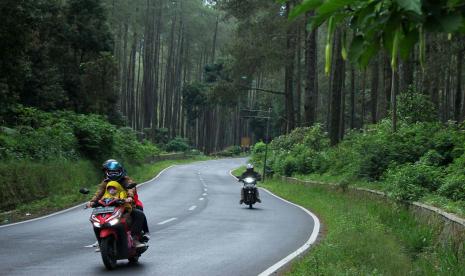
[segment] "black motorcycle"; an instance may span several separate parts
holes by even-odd
[[[249,205],[250,210],[251,209],[253,208],[253,204],[257,203],[257,190],[256,185],[257,181],[255,178],[251,177],[246,177],[242,179],[239,180],[244,183],[243,184],[244,194],[244,204]]]

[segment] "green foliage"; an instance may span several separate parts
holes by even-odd
[[[444,183],[439,189],[439,194],[441,195],[452,199],[458,201],[460,200],[465,201],[465,175],[463,174],[451,174],[453,175],[449,175],[445,178]]]
[[[407,91],[403,91],[399,96],[398,101],[398,110],[397,110],[399,118],[409,123],[424,122],[432,122],[436,120],[437,116],[437,112],[435,109],[434,105],[430,100],[428,96],[415,90],[413,87],[409,87]]]
[[[251,162],[257,166],[263,166],[264,159],[265,155],[266,144],[264,142],[260,141],[261,142],[257,142],[252,148],[252,155]]]
[[[296,6],[290,14],[290,18],[294,18],[311,10],[316,11],[311,20],[311,24],[314,29],[327,21],[329,26],[329,38],[336,28],[330,26],[337,24],[346,24],[351,27],[356,35],[351,44],[349,56],[354,63],[362,67],[366,67],[373,56],[383,47],[391,56],[391,67],[396,69],[398,55],[405,59],[408,57],[414,45],[419,41],[424,41],[424,32],[435,32],[452,33],[465,31],[463,7],[456,1],[443,0],[439,1],[433,0],[408,0],[393,0],[389,1],[377,0],[373,1],[357,0],[304,0],[301,4]],[[329,56],[332,52],[328,51],[325,55]],[[329,66],[329,59],[327,59],[326,65]],[[327,41],[328,48],[331,41]],[[425,51],[423,46],[420,51]],[[425,57],[424,53],[419,56]]]
[[[323,174],[329,176],[336,176],[357,181],[375,181],[393,197],[400,200],[416,200],[433,194],[455,200],[463,200],[463,186],[461,181],[464,175],[465,159],[464,149],[465,143],[462,127],[452,124],[448,125],[432,122],[412,122],[406,119],[401,123],[397,132],[393,133],[391,129],[391,124],[389,120],[384,120],[378,124],[369,126],[362,131],[353,131],[347,134],[342,142],[334,147],[329,147],[328,138],[319,125],[309,128],[299,128],[289,134],[278,137],[271,142],[268,157],[268,164],[276,173],[289,176],[294,175]],[[258,165],[263,164],[264,154],[264,144],[256,144],[252,152],[252,162]]]
[[[200,117],[201,107],[205,105],[207,101],[206,91],[206,87],[201,83],[191,83],[191,84],[184,86],[182,91],[183,97],[183,106],[185,110],[187,117],[188,121],[196,121],[194,120]]]
[[[233,156],[237,156],[241,154],[242,150],[240,146],[230,146],[217,153],[216,155],[221,156],[229,157]]]
[[[55,195],[72,195],[77,193],[79,187],[85,187],[92,183],[98,183],[100,180],[100,173],[90,161],[62,161],[32,162],[28,160],[15,160],[11,161],[0,162],[0,176],[2,179],[0,186],[2,192],[0,196],[0,210],[10,210],[15,208],[19,204],[33,201]]]
[[[180,137],[176,137],[170,141],[166,144],[165,150],[169,152],[184,152],[190,149],[189,143],[187,139],[185,138]]]
[[[83,113],[90,112],[107,115],[112,113],[116,108],[118,96],[115,86],[116,64],[111,54],[112,36],[108,27],[105,8],[102,0],[73,0],[67,1],[45,0],[37,1],[33,0],[15,1],[8,0],[0,2],[0,17],[3,21],[0,31],[0,101],[2,105],[0,109],[0,116],[7,120],[11,119],[11,110],[17,103],[49,111],[67,109]]]
[[[408,163],[397,167],[391,168],[387,170],[384,181],[391,196],[396,199],[401,200],[417,200],[427,193],[436,191],[441,186],[442,176],[442,172],[439,168],[419,163],[412,164]]]
[[[149,156],[158,154],[159,150],[152,144],[146,141],[139,142],[134,131],[126,127],[120,128],[109,123],[104,117],[97,115],[84,115],[71,112],[60,112],[48,113],[32,108],[16,107],[14,116],[16,124],[11,128],[4,127],[0,129],[0,159],[22,159],[41,160],[64,159],[76,159],[80,157],[85,157],[91,160],[99,162],[103,159],[118,158],[130,162],[139,163],[144,161]]]
[[[78,115],[74,124],[74,133],[77,139],[78,139],[79,149],[85,156],[93,160],[101,159],[105,156],[109,156],[111,153],[114,146],[113,138],[116,132],[116,128],[112,125],[96,115]]]

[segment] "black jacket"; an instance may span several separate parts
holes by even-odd
[[[253,171],[247,171],[243,173],[239,178],[241,180],[247,177],[251,177],[255,178],[258,181],[262,180],[261,179],[261,175],[257,172]]]

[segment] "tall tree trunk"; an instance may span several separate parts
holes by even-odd
[[[395,132],[397,131],[397,101],[396,97],[397,91],[398,90],[396,86],[398,85],[397,76],[396,72],[397,68],[393,67],[391,69],[391,115],[392,127],[392,131]]]
[[[287,118],[286,127],[286,131],[288,132],[295,128],[295,122],[293,98],[293,77],[294,73],[295,43],[295,35],[294,26],[289,23],[286,33],[286,49],[288,54],[287,59],[287,63],[285,67],[285,77],[284,75],[285,83],[285,102],[286,120]],[[288,0],[286,3],[286,16],[288,15],[291,8],[291,4]]]
[[[317,59],[317,38],[318,30],[311,30],[310,33],[306,27],[305,29],[305,65],[306,69],[305,72],[306,76],[305,87],[305,100],[304,104],[305,120],[307,126],[313,125],[316,121],[316,112],[318,99],[318,82]],[[306,14],[306,23],[314,13],[314,12],[310,12]]]
[[[364,69],[363,72],[362,83],[361,92],[362,96],[361,101],[361,128],[363,128],[365,123],[366,107],[365,108],[366,102],[366,80],[367,76],[366,69]]]
[[[354,129],[355,127],[356,106],[355,103],[355,70],[353,66],[352,65],[350,70],[351,74],[351,79],[350,98],[350,122],[350,129]]]
[[[372,67],[372,72],[371,93],[371,121],[374,125],[377,121],[377,115],[378,99],[378,95],[379,75],[379,59],[375,57]]]
[[[457,122],[461,122],[463,118],[462,109],[461,107],[463,95],[462,86],[461,88],[462,70],[463,56],[464,54],[463,49],[459,49],[457,56],[457,67],[456,71],[457,75],[456,80],[456,89],[455,104],[455,108],[454,117]]]
[[[391,85],[392,79],[391,81],[392,74],[390,66],[390,60],[388,55],[383,55],[383,78],[384,82],[383,84],[384,96],[384,100],[383,98],[384,105],[382,105],[382,112],[381,117],[383,118],[387,116],[389,108],[390,108],[390,104],[391,94],[390,96],[391,90]]]
[[[217,15],[216,20],[214,32],[213,39],[212,38],[213,42],[211,56],[211,63],[214,63],[215,61],[216,48],[217,40],[218,25],[219,21],[219,15]]]
[[[334,37],[334,54],[333,71],[334,75],[332,84],[331,89],[331,94],[330,101],[331,99],[330,118],[330,140],[332,145],[336,145],[340,140],[341,135],[340,134],[341,107],[341,94],[343,78],[342,76],[343,72],[343,60],[341,54],[342,45],[341,40],[341,31],[338,27],[335,32]]]
[[[296,67],[297,71],[296,76],[296,112],[295,111],[296,116],[296,120],[297,126],[301,126],[301,106],[302,90],[301,57],[301,38],[302,34],[301,30],[302,28],[302,24],[299,24],[297,30],[297,42],[295,46],[295,50],[297,54],[296,57]]]
[[[400,93],[401,93],[407,90],[409,86],[413,84],[413,76],[414,70],[413,66],[414,54],[412,53],[408,59],[404,61],[405,60],[401,60],[399,64],[399,89]]]

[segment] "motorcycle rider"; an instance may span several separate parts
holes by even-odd
[[[246,171],[238,178],[240,180],[239,181],[244,179],[247,177],[251,177],[259,181],[261,180],[261,175],[257,172],[254,171],[254,167],[253,165],[249,163],[246,167]],[[239,204],[243,204],[244,200],[244,188],[241,188],[241,198]],[[255,193],[257,198],[257,202],[261,203],[261,200],[259,195],[259,191],[256,187],[255,189]]]
[[[94,197],[87,203],[87,207],[93,207],[102,197],[105,193],[108,182],[113,181],[117,181],[126,191],[127,195],[126,202],[136,206],[136,208],[132,208],[131,212],[127,213],[130,217],[131,232],[134,238],[134,243],[136,247],[146,246],[138,240],[144,229],[144,240],[149,240],[149,233],[145,215],[141,210],[142,204],[138,198],[137,192],[136,188],[129,188],[129,185],[136,183],[129,177],[128,177],[125,170],[119,162],[113,159],[109,159],[102,164],[102,169],[105,176],[104,180],[100,183]],[[97,239],[99,241],[99,233],[95,232]]]

